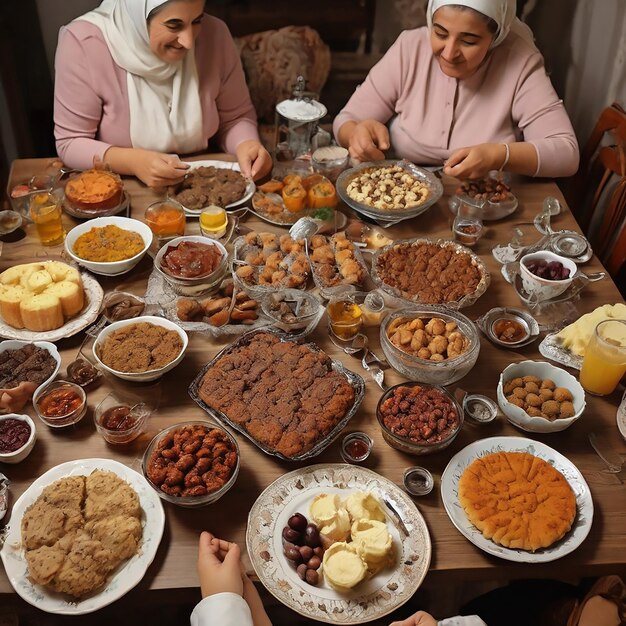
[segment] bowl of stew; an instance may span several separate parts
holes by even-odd
[[[226,249],[220,242],[204,236],[191,235],[172,239],[159,250],[154,259],[154,266],[156,270],[173,289],[178,294],[188,296],[195,296],[207,293],[217,288],[228,270],[228,253]]]

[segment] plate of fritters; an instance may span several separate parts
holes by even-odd
[[[549,562],[558,559],[575,550],[586,538],[591,528],[594,509],[589,487],[577,467],[563,455],[543,443],[520,437],[494,437],[475,442],[465,447],[450,460],[441,478],[441,493],[446,512],[457,529],[470,541],[489,554],[511,561],[531,563]]]
[[[288,607],[306,617],[332,624],[360,624],[381,618],[400,607],[412,597],[426,576],[431,558],[431,541],[425,521],[412,500],[393,482],[366,468],[343,464],[325,464],[305,467],[282,475],[264,490],[253,505],[249,513],[246,537],[247,550],[259,579],[276,598]],[[372,563],[368,560],[368,576],[352,588],[339,591],[332,587],[326,579],[322,565],[318,584],[314,586],[300,579],[294,566],[285,558],[282,531],[291,515],[299,512],[312,522],[311,503],[322,494],[336,495],[344,502],[351,496],[371,494],[375,498],[392,541],[392,549],[384,566],[372,571]],[[392,504],[405,525],[408,535],[401,530],[385,500]],[[360,507],[347,507],[351,520]],[[363,506],[363,512],[372,510]]]
[[[357,410],[364,396],[365,386],[362,377],[348,370],[339,361],[334,361],[314,344],[298,344],[276,329],[268,328],[251,331],[224,349],[203,368],[191,384],[189,390],[190,395],[201,407],[222,424],[240,432],[267,454],[286,460],[295,461],[311,458],[324,450],[340,433]]]
[[[479,297],[484,294],[490,283],[490,275],[482,260],[466,247],[451,241],[415,238],[413,239],[399,240],[376,251],[372,259],[372,278],[377,286],[391,296],[410,303],[434,305],[440,304],[456,310],[474,304]]]
[[[189,168],[184,181],[168,190],[168,197],[180,203],[188,216],[198,216],[204,208],[213,204],[227,209],[234,208],[248,201],[255,192],[256,186],[252,181],[246,180],[240,172],[239,163],[213,160],[201,160],[203,161],[188,162]]]
[[[160,498],[139,473],[116,461],[105,459],[82,459],[61,464],[49,470],[32,483],[14,505],[6,538],[0,553],[8,577],[16,592],[27,602],[46,612],[67,615],[78,615],[93,612],[117,600],[139,583],[154,558],[163,533],[165,517]]]

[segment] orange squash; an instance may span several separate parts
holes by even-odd
[[[323,181],[316,184],[311,187],[308,192],[307,197],[308,198],[307,205],[309,208],[316,209],[324,207],[335,207],[337,203],[336,191],[334,185],[328,180],[324,179]]]
[[[307,193],[303,186],[298,182],[286,185],[282,190],[282,196],[285,207],[291,212],[296,213],[304,209],[307,197]]]

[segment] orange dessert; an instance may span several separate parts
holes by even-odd
[[[85,171],[69,180],[65,187],[65,195],[68,202],[71,206],[77,209],[92,211],[102,211],[114,208],[120,204],[122,200],[123,189],[121,180],[117,175],[105,171],[92,169]]]

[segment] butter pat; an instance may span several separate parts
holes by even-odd
[[[340,497],[336,494],[328,494],[324,493],[315,497],[310,506],[310,516],[317,525],[321,533],[334,541],[343,541],[348,538],[350,530],[350,517],[346,509],[342,506]]]
[[[368,565],[372,569],[376,569],[386,564],[392,552],[392,539],[385,522],[369,519],[362,519],[354,522],[351,531],[352,543],[361,557]]]
[[[370,492],[357,491],[350,495],[345,502],[345,506],[349,514],[352,521],[361,520],[366,520],[370,519],[384,522],[386,518],[377,498]]]
[[[325,578],[331,586],[339,590],[347,590],[351,589],[361,582],[367,575],[367,567],[354,546],[344,542],[337,542],[325,551],[323,559],[323,571]]]
[[[575,322],[562,329],[556,336],[563,346],[577,356],[584,356],[586,347],[598,323],[608,319],[619,319],[626,320],[626,305],[618,303],[614,305],[606,304],[596,308],[593,312],[583,315]],[[614,337],[613,340],[617,342],[621,341],[622,337]]]

